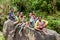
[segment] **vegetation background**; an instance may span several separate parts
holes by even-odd
[[[49,29],[54,30],[59,33],[60,33],[60,0],[0,0],[0,31],[2,31],[4,20],[5,22],[8,18],[8,14],[9,10],[10,7],[14,7],[15,11],[14,9],[16,15],[17,9],[19,11],[23,11],[26,16],[27,16],[27,20],[29,20],[29,16],[28,16],[30,11],[34,10],[36,16],[42,16],[44,18],[42,19],[48,20],[49,23],[48,26]],[[2,37],[3,39],[3,36]],[[0,36],[0,38],[1,38],[1,37]]]

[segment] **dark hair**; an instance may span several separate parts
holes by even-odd
[[[11,7],[10,10],[15,8]]]
[[[31,15],[36,15],[32,12],[34,11],[29,12],[33,14]]]
[[[39,16],[38,17],[39,20],[39,17],[43,18],[41,17],[43,16]]]

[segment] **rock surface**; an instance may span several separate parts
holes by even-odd
[[[40,32],[33,30],[32,31],[29,27],[29,29],[23,30],[20,34],[20,40],[60,40],[60,35],[56,32],[52,30],[49,30],[48,28],[48,33],[50,34],[44,34],[44,32],[40,31],[42,32]]]

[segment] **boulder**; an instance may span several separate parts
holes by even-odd
[[[22,32],[20,34],[20,40],[60,40],[60,35],[56,32],[52,30],[47,29],[47,32],[49,33],[45,33],[42,31],[37,31],[32,28],[28,28],[24,30],[22,30]]]

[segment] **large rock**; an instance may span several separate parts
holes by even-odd
[[[50,34],[45,34],[45,33],[41,31],[37,31],[33,29],[33,30],[29,28],[30,29],[22,30],[22,32],[20,34],[20,40],[60,40],[60,35],[56,32],[52,30],[49,30],[48,28],[48,33]]]

